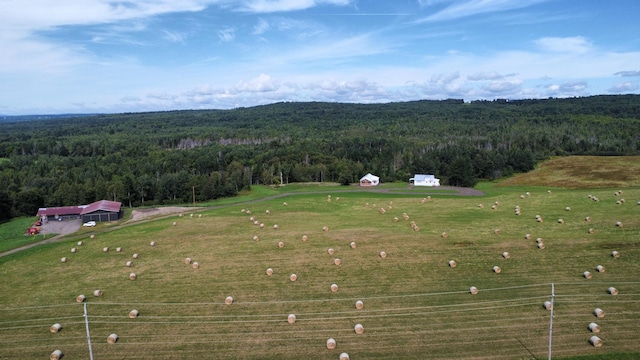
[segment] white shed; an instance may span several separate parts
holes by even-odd
[[[379,183],[379,177],[374,175],[370,173],[368,173],[360,179],[360,186],[377,186]]]
[[[415,174],[414,177],[409,179],[410,184],[416,186],[427,186],[429,187],[440,186],[440,179],[437,178],[436,179],[434,175],[420,174]]]

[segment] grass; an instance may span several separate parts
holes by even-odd
[[[16,248],[43,240],[51,237],[54,235],[44,235],[40,234],[36,235],[25,235],[26,229],[30,228],[35,223],[35,217],[23,217],[4,223],[0,224],[0,253]]]
[[[86,234],[0,258],[0,358],[43,358],[59,347],[65,354],[64,359],[86,358],[88,353],[82,305],[74,302],[77,294],[86,294],[94,355],[98,358],[125,359],[203,358],[284,358],[327,359],[346,351],[353,359],[418,359],[429,358],[520,359],[547,358],[550,313],[541,305],[551,297],[551,283],[555,286],[553,358],[598,359],[638,358],[640,350],[637,339],[640,293],[640,247],[638,243],[640,188],[636,186],[571,190],[545,186],[480,184],[484,197],[435,196],[421,205],[422,193],[380,192],[337,192],[345,187],[327,187],[316,193],[315,186],[296,185],[290,195],[283,189],[254,187],[267,200],[240,204],[227,203],[201,212],[203,218],[166,218],[98,234],[92,241]],[[602,327],[603,348],[589,346],[587,325],[593,320]],[[108,345],[105,338],[113,332],[121,337],[117,344]],[[591,314],[596,306],[605,309],[606,317],[597,319]],[[57,321],[65,327],[55,335],[47,329]],[[75,255],[68,250],[81,238],[85,243]],[[336,350],[327,350],[324,343],[331,337],[337,340]],[[182,261],[188,256],[201,264],[196,270]],[[615,191],[622,189],[626,203],[617,205]],[[356,323],[364,324],[365,334],[357,335],[352,329]],[[541,251],[534,245],[537,237],[543,238],[547,248]],[[134,308],[140,311],[140,317],[130,320],[127,315]],[[618,296],[606,294],[611,285],[621,290]],[[359,298],[365,302],[364,310],[356,310],[354,304]],[[297,314],[296,324],[286,323],[289,313]],[[585,269],[594,273],[591,281],[581,277]],[[234,296],[234,305],[224,305],[225,296]],[[415,233],[408,222],[415,221],[421,230]],[[477,286],[479,294],[469,295],[469,286]],[[99,288],[105,293],[97,299],[91,293]],[[618,260],[610,256],[612,249],[622,253]],[[458,266],[450,269],[446,261],[456,259]],[[595,266],[604,264],[606,272],[596,273]],[[254,225],[250,216],[265,224],[264,228]],[[339,292],[330,292],[331,283],[339,284]],[[500,275],[492,272],[493,265],[502,266]],[[137,273],[137,281],[128,280],[129,272]],[[513,214],[516,204],[523,210],[520,216]],[[300,277],[295,283],[288,279],[293,272]],[[509,260],[501,258],[503,250],[511,253]],[[536,223],[534,215],[542,215],[544,223]],[[381,250],[389,254],[385,260],[377,256]],[[135,262],[133,268],[123,266],[129,259]],[[601,201],[591,201],[587,195],[596,195]],[[269,267],[275,271],[271,277],[264,273]],[[333,265],[334,258],[341,258],[341,266]],[[329,246],[337,251],[332,256],[327,253]],[[140,259],[132,260],[132,253],[140,253]],[[108,254],[101,251],[106,245],[112,249]],[[272,198],[274,194],[289,195],[285,198]],[[69,257],[68,263],[59,262],[62,256]],[[123,254],[112,250],[123,246]]]

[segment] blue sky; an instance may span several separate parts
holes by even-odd
[[[433,99],[460,98],[467,100],[505,98],[514,99],[640,93],[640,0],[188,0],[2,0],[0,10],[0,115],[103,112],[110,113],[186,109],[225,109],[287,101],[318,101],[372,103]]]

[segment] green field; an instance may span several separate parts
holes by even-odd
[[[344,351],[352,359],[547,359],[549,347],[550,313],[543,305],[554,291],[552,358],[599,359],[639,358],[640,284],[640,186],[570,189],[546,186],[542,183],[521,185],[482,184],[483,197],[463,197],[444,192],[387,184],[387,192],[347,191],[341,186],[295,185],[278,188],[257,188],[245,198],[253,202],[240,204],[229,200],[185,217],[172,216],[102,233],[91,239],[87,233],[0,258],[0,359],[42,359],[58,348],[66,359],[89,359],[84,309],[86,305],[94,359],[337,359]],[[595,348],[588,341],[596,334],[604,344]],[[593,321],[602,329],[594,335],[587,327]],[[336,339],[335,350],[326,348],[328,338]],[[58,333],[49,332],[54,322],[63,325]],[[115,333],[120,339],[109,345],[106,337]],[[187,257],[199,263],[199,269],[185,263]],[[604,309],[605,317],[595,317],[595,308]],[[86,294],[86,303],[75,302],[79,294]],[[354,325],[363,325],[364,333],[356,334]],[[258,201],[255,195],[280,197]],[[137,318],[128,318],[132,309],[140,311]],[[541,238],[545,249],[539,249],[535,239]],[[287,321],[289,313],[296,316],[295,324]],[[615,287],[620,293],[611,296],[608,288]],[[364,302],[364,309],[354,307],[357,300]],[[91,295],[97,289],[104,291],[101,297]],[[478,289],[476,296],[469,293],[472,285]],[[233,297],[233,304],[224,304],[227,296]],[[593,274],[589,280],[583,276],[585,270]]]

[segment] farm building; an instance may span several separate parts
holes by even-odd
[[[417,186],[427,186],[431,187],[436,186],[440,186],[440,179],[437,178],[433,175],[419,174],[415,174],[414,177],[409,179],[410,185]]]
[[[368,173],[360,179],[360,186],[377,186],[379,183],[379,177],[374,175],[370,173]]]
[[[53,220],[65,220],[82,218],[82,222],[95,221],[114,221],[119,219],[122,214],[120,202],[105,200],[101,200],[87,205],[58,207],[42,208],[38,208],[37,216],[44,221]]]

